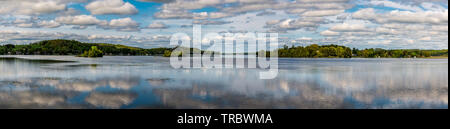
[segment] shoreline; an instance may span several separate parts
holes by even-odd
[[[431,57],[405,58],[373,58],[357,57],[347,58],[343,58],[335,57],[337,58],[331,57],[326,57],[310,58],[306,58],[284,57],[279,57],[277,58],[286,59],[448,59],[448,57],[441,56],[437,56],[435,57]],[[25,56],[33,57],[31,56],[53,57],[51,56],[58,57],[70,57],[83,58],[87,58],[85,57],[78,57],[75,55],[0,55],[0,59],[2,57],[18,57],[22,56],[27,57]],[[120,55],[107,55],[103,57],[157,57],[168,58],[170,57],[158,56],[154,56],[138,55],[134,56]],[[269,56],[268,58],[270,58]]]

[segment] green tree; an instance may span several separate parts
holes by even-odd
[[[172,52],[168,50],[165,51],[163,56],[166,57],[171,57]]]
[[[89,51],[85,51],[82,55],[79,56],[81,57],[87,57],[92,58],[103,57],[103,52],[96,47],[98,46],[92,46],[90,50]]]

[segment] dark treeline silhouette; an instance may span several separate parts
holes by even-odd
[[[118,45],[101,43],[84,43],[73,40],[65,40],[59,39],[57,40],[50,40],[42,41],[26,45],[14,45],[10,44],[6,45],[0,45],[0,55],[76,55],[84,57],[100,57],[104,55],[109,55],[113,56],[117,55],[134,56],[142,56],[146,55],[153,56],[170,56],[177,47],[173,48],[160,48],[146,49],[122,45]],[[448,57],[448,50],[430,50],[408,49],[387,50],[378,48],[364,49],[360,50],[355,48],[352,49],[348,47],[336,45],[321,45],[314,44],[307,46],[294,46],[290,47],[286,46],[282,48],[278,49],[278,56],[286,58],[350,58],[354,57],[371,58],[411,58],[418,57],[416,58],[437,57]],[[192,52],[196,50],[202,53],[206,52],[190,48]],[[267,56],[269,56],[271,52],[267,52]],[[183,52],[176,52],[180,55]],[[188,50],[189,48],[182,48]]]
[[[97,47],[105,55],[128,55],[132,56],[143,55],[163,55],[166,50],[172,51],[172,48],[163,48],[145,49],[127,46],[123,45],[119,45],[100,43],[83,43],[78,41],[72,40],[64,40],[58,39],[60,40],[48,40],[30,44],[26,45],[10,45],[12,44],[4,45],[0,45],[0,55],[81,55],[85,53],[90,51],[93,46]]]
[[[344,46],[332,45],[326,45],[320,46],[316,44],[312,44],[314,45],[306,46],[307,47],[299,46],[297,47],[293,46],[289,48],[289,47],[285,45],[284,47],[278,50],[279,57],[300,58],[329,58],[327,57],[334,58],[351,58],[352,56],[352,49],[349,48]]]
[[[302,46],[295,47],[295,46],[290,47],[286,46],[278,50],[279,57],[298,58],[350,58],[354,57],[371,58],[411,58],[418,57],[416,58],[438,57],[448,57],[448,50],[429,50],[409,49],[405,49],[389,50],[378,48],[365,49],[361,50],[354,48],[352,49],[348,47],[335,45],[326,45],[320,46],[316,44],[304,47]]]
[[[436,57],[448,57],[448,49],[446,50],[429,50],[409,49],[404,49],[388,50],[377,48],[366,49],[360,50],[354,48],[352,51],[354,55],[358,57],[371,58],[411,58],[418,57],[416,58]]]

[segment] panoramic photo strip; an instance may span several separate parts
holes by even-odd
[[[322,112],[367,112],[384,110],[425,109],[448,110],[448,0],[0,0],[0,109],[38,109],[50,112],[61,109],[94,109],[98,111],[122,113],[135,111],[136,114],[158,114],[154,122],[181,128],[188,127],[271,128],[295,124],[298,116]]]

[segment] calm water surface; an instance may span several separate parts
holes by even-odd
[[[81,58],[65,56],[14,56],[20,58],[11,58],[11,56],[2,56],[0,60],[0,108],[144,108],[219,109],[237,108],[254,109],[307,109],[311,108],[332,109],[401,108],[441,108],[448,109],[448,59],[280,59],[280,68],[278,78],[271,80],[259,80],[259,69],[174,69],[170,67],[169,59],[160,57],[107,57],[96,59]]]

